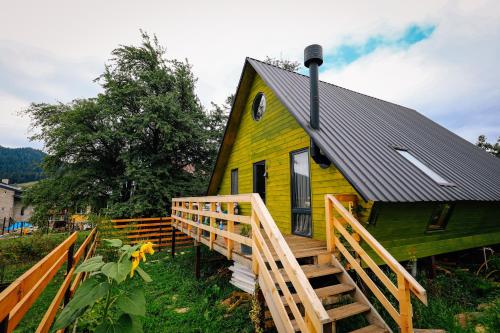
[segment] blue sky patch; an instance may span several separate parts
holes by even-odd
[[[369,38],[362,44],[354,44],[344,43],[332,50],[325,52],[324,64],[321,68],[322,71],[333,68],[341,68],[350,64],[363,57],[372,53],[377,49],[385,47],[400,49],[407,49],[413,45],[430,37],[434,31],[436,27],[435,25],[428,25],[424,26],[418,25],[410,25],[398,38],[390,38],[380,35],[373,36]]]

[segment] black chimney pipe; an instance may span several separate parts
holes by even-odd
[[[319,66],[323,63],[322,48],[319,44],[312,44],[305,48],[304,53],[304,65],[309,68],[310,84],[310,125],[312,129],[319,129],[320,125],[319,104],[319,91],[318,86],[319,82],[318,75],[318,70]]]

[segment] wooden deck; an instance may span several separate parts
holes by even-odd
[[[327,245],[325,241],[317,240],[311,238],[293,235],[284,235],[285,240],[296,258],[301,258],[313,256],[323,253],[327,253]],[[243,255],[241,248],[241,244],[235,242],[232,254],[234,260],[250,267],[252,259],[251,255]],[[183,228],[179,225],[178,229],[202,243],[210,247],[210,240],[209,236],[198,235],[198,230],[194,226],[188,234],[188,228]],[[226,256],[227,253],[227,239],[219,235],[217,235],[212,249]],[[269,247],[274,258],[278,261],[278,256],[271,245],[269,239],[265,233],[263,233],[265,240]],[[234,229],[235,233],[239,234],[241,224],[235,224]],[[222,227],[227,231],[227,224]]]
[[[283,235],[259,195],[254,193],[234,195],[180,198],[173,198],[172,215],[173,227],[232,260],[250,268],[256,277],[277,330],[283,333],[296,331],[322,333],[335,331],[337,321],[363,314],[370,325],[360,329],[364,332],[391,332],[390,328],[364,294],[368,288],[392,317],[403,333],[413,332],[412,314],[410,294],[414,295],[426,305],[427,299],[425,290],[356,219],[334,195],[325,195],[326,242],[293,235]],[[393,282],[377,264],[360,243],[361,241],[378,255],[397,277],[397,283]],[[334,275],[337,279],[327,279],[329,285],[315,288],[309,279]],[[345,268],[355,270],[364,283],[364,288],[360,289]],[[242,216],[234,207],[249,204],[251,209]],[[330,304],[339,300],[339,296],[348,296],[349,304],[344,305]],[[370,269],[382,284],[375,283],[365,269]],[[252,248],[252,254],[242,254],[242,244]],[[240,233],[242,225],[251,229],[244,236]]]

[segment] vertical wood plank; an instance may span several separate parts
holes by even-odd
[[[232,254],[234,246],[234,242],[232,239],[228,239],[227,242],[227,257],[230,261],[232,258]],[[228,219],[227,224],[227,231],[231,233],[234,233],[234,221]],[[234,202],[229,202],[231,203],[227,203],[227,213],[230,214],[234,214]]]
[[[191,236],[191,232],[192,228],[191,224],[188,224],[187,228],[188,230],[188,235]],[[189,214],[186,214],[187,219],[192,220],[193,220],[193,214],[191,213],[187,213]],[[190,201],[188,204],[189,211],[193,209],[193,203]]]
[[[333,253],[335,249],[335,245],[333,235],[334,237],[333,215],[332,217],[333,211],[333,205],[326,195],[325,196],[325,210],[326,226],[326,230],[327,250],[332,253]]]
[[[399,325],[402,333],[413,332],[411,313],[411,309],[410,290],[408,281],[404,277],[403,275],[399,274],[397,276],[399,295],[400,321]]]
[[[259,251],[257,244],[257,240],[256,233],[258,232],[259,224],[258,218],[256,213],[254,209],[252,208],[251,216],[251,220],[252,242],[252,270],[256,277],[257,277],[259,272],[259,268],[258,261],[256,257],[257,251]]]
[[[198,220],[199,224],[203,224],[203,218],[201,214],[204,203],[200,202],[198,202],[198,209],[199,213],[198,216]],[[200,241],[201,239],[201,229],[199,228],[197,228],[197,240]]]
[[[216,234],[211,231],[210,232],[210,249],[213,250],[213,243],[215,242],[215,238]],[[215,228],[216,228],[216,220],[214,217],[210,217],[210,227]],[[210,205],[210,210],[211,212],[215,212],[216,210],[216,204],[215,202],[211,202]]]

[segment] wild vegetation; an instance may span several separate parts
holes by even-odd
[[[477,140],[476,145],[480,148],[495,156],[500,158],[500,137],[498,137],[496,143],[491,143],[487,141],[487,137],[484,135],[480,135]]]
[[[68,237],[67,233],[50,234],[36,233],[33,235],[0,240],[0,283],[7,283],[12,281],[49,253],[53,249],[59,245],[64,239]],[[78,235],[77,244],[81,243],[88,233],[83,232]]]

